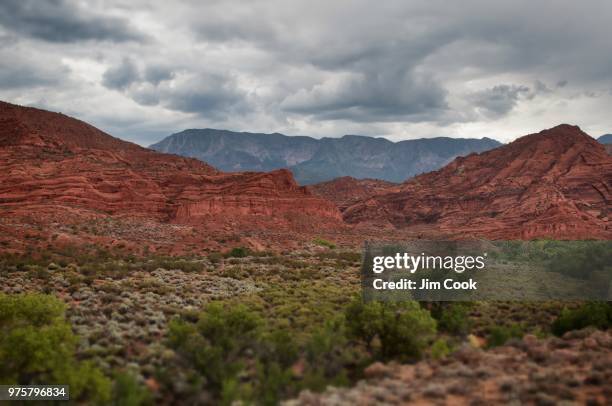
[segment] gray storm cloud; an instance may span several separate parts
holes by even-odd
[[[557,1],[389,1],[378,5],[368,1],[218,1],[208,2],[25,0],[0,1],[0,98],[24,104],[52,106],[146,144],[163,134],[200,126],[246,130],[340,136],[345,133],[365,132],[391,136],[413,137],[426,135],[495,136],[495,132],[533,130],[568,121],[597,129],[612,126],[606,105],[611,100],[612,44],[612,2],[593,0],[583,2]]]
[[[127,18],[121,18],[99,15],[89,12],[75,3],[63,0],[3,0],[0,4],[0,24],[20,35],[33,37],[52,42],[77,42],[87,40],[107,40],[120,42],[131,40],[143,40],[143,35],[132,29],[127,22]]]

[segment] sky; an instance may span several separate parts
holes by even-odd
[[[59,111],[90,123],[115,136],[146,146],[186,128],[217,128],[242,131],[337,137],[347,134],[378,136],[396,140],[441,136],[478,138],[487,136],[504,142],[563,123],[576,124],[593,136],[612,132],[612,2],[607,0],[559,1],[510,0],[414,1],[317,1],[259,0],[242,1],[145,1],[1,0],[0,5],[0,100]]]

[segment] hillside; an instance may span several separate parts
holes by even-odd
[[[362,199],[371,197],[377,194],[388,192],[394,188],[399,187],[399,184],[375,179],[357,179],[350,177],[341,177],[333,180],[316,184],[309,186],[310,190],[315,194],[333,202],[337,205],[341,211],[345,209],[354,203]]]
[[[33,216],[48,220],[73,216],[81,218],[98,218],[107,216],[145,218],[161,223],[200,224],[208,229],[233,224],[235,232],[240,232],[241,224],[250,227],[270,228],[291,226],[296,230],[314,228],[320,223],[329,224],[341,222],[338,210],[332,203],[312,195],[306,188],[298,186],[289,171],[281,170],[265,173],[250,172],[225,174],[198,160],[155,152],[115,138],[85,123],[61,114],[0,102],[0,216],[5,219]]]
[[[562,125],[522,137],[509,144],[491,151],[459,158],[440,170],[419,176],[402,184],[399,190],[363,199],[347,208],[343,214],[346,221],[352,223],[375,223],[390,224],[399,228],[422,225],[462,237],[475,235],[504,239],[530,239],[539,237],[580,239],[585,238],[612,238],[612,230],[609,220],[612,198],[612,159],[601,144],[574,126]]]
[[[459,139],[442,137],[427,139],[408,140],[395,143],[383,138],[377,138],[353,135],[346,135],[341,138],[326,138],[318,139],[302,136],[291,137],[276,133],[272,134],[249,133],[210,129],[191,129],[174,134],[149,147],[158,151],[201,159],[224,171],[239,171],[250,170],[265,171],[288,167],[293,173],[298,183],[303,185],[317,183],[340,177],[349,176],[359,179],[372,178],[395,182],[400,182],[412,176],[440,168],[456,157],[494,148],[502,144],[489,138],[475,139]]]

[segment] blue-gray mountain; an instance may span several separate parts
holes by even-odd
[[[612,144],[612,134],[604,134],[597,139],[600,143],[605,144]]]
[[[393,182],[401,182],[412,176],[441,168],[458,156],[467,155],[473,152],[481,152],[495,148],[501,145],[498,141],[488,138],[474,139],[461,139],[444,137],[393,142],[386,139],[352,135],[346,135],[341,138],[327,138],[317,139],[305,136],[286,136],[278,133],[268,134],[239,132],[211,129],[190,129],[172,135],[149,147],[155,150],[200,159],[223,171],[268,171],[281,168],[290,168],[298,182],[303,185],[321,182],[344,176],[350,176],[358,179],[369,178],[381,179]]]

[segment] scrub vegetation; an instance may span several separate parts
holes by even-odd
[[[0,277],[3,281],[0,299],[0,338],[0,383],[36,384],[45,383],[71,384],[71,398],[88,403],[133,405],[174,402],[228,404],[238,400],[259,404],[276,404],[282,400],[295,397],[303,390],[322,391],[329,386],[349,386],[366,376],[367,367],[380,362],[413,363],[423,359],[445,359],[464,346],[497,347],[528,334],[548,336],[591,326],[601,329],[609,329],[612,318],[610,303],[563,303],[471,302],[421,303],[412,301],[399,303],[363,302],[360,296],[360,253],[318,245],[315,249],[285,253],[255,252],[241,246],[221,252],[179,257],[126,255],[120,250],[78,250],[66,249],[0,257]]]

